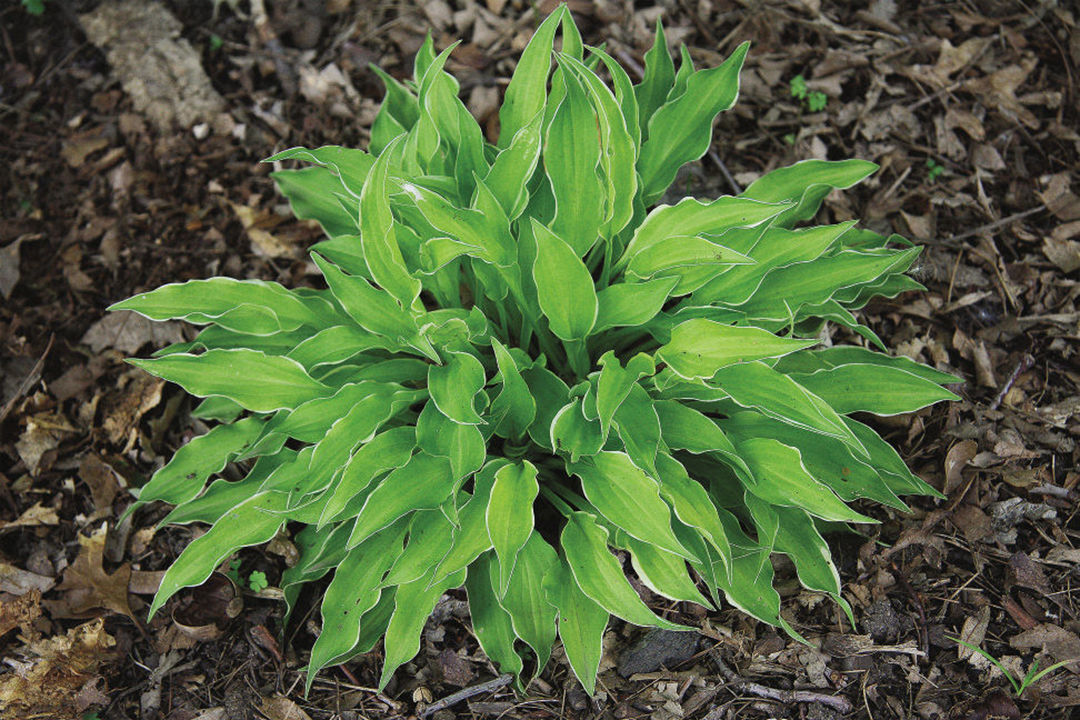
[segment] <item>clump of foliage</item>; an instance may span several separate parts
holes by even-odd
[[[903,510],[900,494],[935,494],[856,413],[903,414],[955,396],[940,386],[958,379],[910,361],[854,345],[823,347],[823,324],[837,323],[882,350],[881,341],[851,313],[873,298],[921,288],[904,274],[920,250],[846,223],[804,227],[830,191],[851,186],[876,169],[869,161],[808,161],[767,173],[739,196],[659,204],[680,167],[707,151],[715,116],[735,103],[746,44],[718,67],[695,71],[686,53],[677,72],[659,28],[638,85],[602,49],[585,48],[565,6],[542,22],[519,61],[500,112],[501,134],[493,146],[458,97],[458,82],[442,68],[454,47],[435,55],[430,38],[418,53],[411,83],[382,75],[388,89],[365,151],[339,147],[293,148],[269,159],[306,161],[311,167],[274,173],[297,216],[317,220],[330,236],[311,252],[328,288],[288,290],[273,282],[212,278],[165,286],[114,305],[156,320],[181,319],[207,327],[194,339],[132,363],[205,399],[192,414],[220,424],[183,447],[140,491],[137,505],[161,500],[175,506],[163,523],[210,523],[165,573],[150,614],[183,588],[198,585],[240,548],[266,542],[288,525],[301,557],[279,580],[289,615],[303,585],[334,572],[322,601],[322,632],[310,653],[309,676],[385,642],[381,686],[418,651],[423,624],[443,592],[465,586],[477,639],[488,656],[523,685],[546,665],[557,636],[578,679],[592,693],[609,615],[643,626],[689,630],[645,606],[612,549],[624,550],[640,582],[662,597],[713,607],[726,600],[754,617],[798,635],[781,616],[770,555],[789,555],[805,588],[830,595],[850,614],[820,524],[873,522],[846,503],[863,497]],[[241,480],[212,479],[230,462],[246,470]]]

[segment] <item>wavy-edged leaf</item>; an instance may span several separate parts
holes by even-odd
[[[604,330],[616,327],[632,327],[646,324],[658,314],[679,281],[678,277],[663,277],[637,283],[617,283],[597,291],[598,311],[597,318],[592,333],[596,334]]]
[[[515,635],[510,615],[500,604],[494,588],[495,579],[493,570],[496,563],[492,553],[487,553],[470,566],[465,584],[474,633],[484,653],[496,663],[501,671],[511,673],[518,679],[523,669],[522,660],[514,648]]]
[[[507,589],[501,600],[502,605],[510,615],[515,635],[521,639],[533,649],[537,659],[535,674],[547,664],[557,632],[555,607],[547,602],[543,588],[543,579],[559,561],[556,551],[537,533],[533,530],[519,552]]]
[[[749,41],[740,45],[720,66],[693,73],[687,80],[686,92],[660,107],[649,121],[648,137],[642,144],[637,168],[641,176],[643,198],[646,205],[650,204],[663,194],[683,164],[699,158],[706,152],[711,136],[712,124],[718,113],[728,109],[735,103],[739,89],[739,73],[749,48]]]
[[[664,103],[674,84],[675,70],[664,33],[661,20],[657,17],[657,21],[653,45],[645,55],[644,77],[641,83],[634,87],[638,109],[638,123],[642,140],[647,139],[649,122],[655,113]]]
[[[826,195],[834,189],[846,189],[861,181],[878,169],[877,164],[858,159],[851,159],[840,161],[809,159],[771,171],[754,182],[743,192],[742,196],[769,202],[789,200],[798,203],[777,219],[777,226],[788,227],[800,221],[813,218]]]
[[[524,210],[528,200],[528,181],[532,176],[539,161],[541,148],[543,112],[538,111],[528,122],[515,132],[510,143],[499,152],[483,180],[485,185],[491,189],[510,221],[516,219]]]
[[[503,388],[491,404],[490,411],[496,434],[517,441],[523,437],[537,415],[536,402],[513,356],[499,340],[493,337],[491,341],[499,373],[498,378]]]
[[[535,366],[522,371],[522,375],[536,404],[536,418],[528,428],[529,437],[536,444],[548,450],[553,450],[555,446],[552,439],[553,421],[569,400],[569,387],[555,374],[543,367]]]
[[[163,576],[149,611],[150,619],[181,588],[198,586],[207,579],[218,565],[236,550],[269,541],[283,524],[283,519],[280,513],[286,507],[287,495],[279,493],[258,493],[228,512],[204,534],[192,541],[168,569]]]
[[[396,669],[413,658],[420,649],[420,635],[424,625],[439,599],[446,590],[461,586],[467,573],[463,570],[436,583],[429,583],[429,575],[398,587],[395,594],[393,613],[386,631],[384,640],[385,654],[383,667],[378,686],[380,691],[384,689]]]
[[[554,36],[566,10],[560,6],[544,20],[522,52],[508,86],[499,112],[500,132],[498,147],[503,148],[510,144],[514,135],[544,108],[547,95],[548,77],[550,73]]]
[[[410,274],[399,247],[389,200],[390,186],[388,180],[389,163],[396,145],[403,136],[399,136],[379,156],[365,182],[360,197],[360,234],[362,250],[372,279],[395,299],[405,310],[423,310],[418,298],[422,284]]]
[[[624,540],[631,556],[631,563],[636,573],[649,589],[658,594],[671,600],[691,602],[709,608],[714,607],[697,589],[687,570],[686,562],[684,558],[660,549],[649,543],[645,543],[628,536]]]
[[[542,583],[546,600],[558,611],[558,633],[568,660],[575,675],[587,693],[591,695],[595,692],[596,677],[603,651],[603,634],[609,619],[609,612],[588,597],[578,585],[566,560],[559,559],[549,570]]]
[[[542,151],[544,168],[555,200],[556,210],[550,229],[568,244],[577,257],[583,257],[597,240],[604,217],[605,190],[597,171],[601,154],[600,139],[597,128],[597,116],[582,87],[579,79],[572,73],[563,73],[566,94],[558,106],[548,127]]]
[[[899,368],[873,364],[853,363],[807,373],[791,373],[790,377],[811,392],[820,397],[839,413],[866,412],[881,416],[891,416],[915,411],[944,400],[959,400],[958,396],[934,382]]]
[[[679,543],[671,528],[671,511],[660,497],[658,483],[633,464],[627,454],[622,452],[602,452],[575,465],[571,469],[581,480],[582,491],[588,501],[609,521],[633,537],[689,559],[693,558],[692,554]]]
[[[359,199],[361,190],[375,160],[369,153],[359,149],[331,145],[312,149],[304,147],[295,147],[279,152],[261,162],[268,163],[290,160],[309,162],[325,167],[338,176],[345,190]],[[383,74],[381,70],[376,69],[376,73]]]
[[[747,490],[766,502],[779,506],[798,507],[815,516],[827,520],[842,522],[875,523],[876,521],[852,510],[825,485],[811,476],[804,467],[798,449],[769,438],[749,438],[738,440],[737,447],[759,479],[758,485],[748,487]]]
[[[651,398],[641,385],[634,384],[614,415],[614,423],[625,451],[635,465],[654,476],[656,471],[655,464],[661,437],[661,429],[658,416]]]
[[[583,411],[581,398],[574,398],[556,413],[550,424],[550,444],[554,449],[569,454],[572,463],[580,458],[594,455],[600,451],[605,441],[599,421],[586,418]]]
[[[288,200],[295,216],[299,219],[317,221],[330,238],[356,233],[358,229],[359,205],[351,212],[346,210],[342,201],[342,195],[355,204],[355,199],[350,197],[336,174],[328,168],[315,166],[296,170],[284,170],[273,172],[271,176],[278,188]]]
[[[540,307],[549,321],[552,333],[566,341],[581,340],[588,337],[596,321],[598,306],[593,279],[579,256],[566,241],[533,218],[532,229],[537,248],[537,256],[531,273],[537,288]]]
[[[790,205],[775,203],[771,204],[738,197],[724,196],[710,202],[703,202],[694,198],[685,198],[675,205],[660,205],[653,209],[636,229],[616,267],[622,269],[640,255],[671,238],[684,238],[705,235],[718,235],[731,229],[753,227],[769,220],[784,211]],[[661,257],[647,261],[652,264],[658,263]]]
[[[222,276],[208,279],[167,284],[153,290],[110,305],[108,310],[130,310],[150,319],[159,321],[177,319],[196,324],[214,323],[226,329],[253,335],[267,335],[294,330],[302,325],[319,323],[319,318],[298,296],[277,283],[258,280],[237,280]]]
[[[485,517],[489,537],[497,555],[499,568],[497,589],[500,597],[506,593],[519,552],[533,532],[534,521],[533,504],[539,492],[536,467],[526,459],[517,463],[504,466],[496,472]]]
[[[575,581],[583,593],[609,613],[635,625],[657,627],[673,630],[690,630],[685,626],[665,620],[655,615],[639,597],[627,580],[621,566],[608,549],[608,532],[596,522],[594,515],[573,511],[563,529],[561,537],[561,545]]]
[[[624,369],[614,352],[609,350],[598,360],[601,370],[596,379],[596,407],[603,437],[607,437],[613,418],[620,407],[640,378],[655,374],[655,365],[651,357],[644,353],[639,353],[629,360]]]
[[[401,517],[413,511],[437,507],[449,497],[454,487],[454,477],[448,460],[421,452],[412,456],[406,464],[394,470],[380,482],[367,498],[358,516],[347,546],[353,548],[375,533],[387,527]]]
[[[450,351],[444,351],[445,362],[441,365],[430,365],[428,371],[427,384],[432,399],[440,411],[453,421],[461,424],[476,425],[484,423],[483,418],[477,413],[475,405],[477,396],[481,393],[486,381],[483,365],[470,353]]]
[[[433,402],[427,402],[416,421],[416,444],[426,452],[434,456],[447,458],[450,462],[454,476],[460,479],[477,470],[483,465],[486,455],[485,439],[480,429],[475,425],[466,425],[455,422],[440,412]]]
[[[333,579],[327,588],[321,605],[322,631],[312,649],[308,669],[308,687],[319,671],[350,651],[359,639],[363,614],[375,607],[380,597],[383,577],[401,551],[401,545],[409,524],[403,519],[348,551],[335,570]]]
[[[221,396],[232,400],[247,410],[262,412],[294,408],[307,401],[332,394],[332,389],[308,375],[300,364],[288,358],[268,355],[260,351],[213,349],[199,355],[181,353],[154,359],[132,359],[128,362],[156,376],[177,384],[196,397]]]
[[[671,340],[657,351],[657,359],[665,363],[678,375],[687,379],[710,379],[722,368],[738,363],[781,356],[811,347],[820,341],[780,337],[757,327],[728,325],[701,318],[685,320],[672,329]]]
[[[462,497],[468,499],[458,513],[458,526],[454,529],[452,542],[445,555],[436,568],[434,575],[435,581],[466,568],[481,554],[492,547],[487,527],[486,513],[490,495],[490,488],[486,493],[483,488],[475,490],[472,498],[462,492]]]

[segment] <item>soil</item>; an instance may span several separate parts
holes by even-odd
[[[981,0],[960,3],[688,0],[571,0],[585,39],[639,70],[659,16],[672,44],[685,43],[699,68],[715,64],[745,39],[753,41],[738,105],[720,118],[711,150],[678,181],[702,196],[735,192],[776,166],[808,158],[866,157],[882,167],[870,181],[826,200],[822,222],[859,218],[873,230],[900,233],[925,247],[915,275],[928,289],[870,305],[860,315],[894,351],[963,376],[962,401],[875,423],[919,475],[946,494],[946,500],[912,499],[910,515],[863,505],[881,524],[830,537],[856,627],[830,602],[799,587],[789,562],[776,559],[785,618],[811,642],[803,646],[728,607],[704,616],[682,606],[662,608],[703,629],[690,646],[612,620],[595,698],[584,695],[559,653],[523,696],[516,696],[476,647],[461,593],[446,595],[424,632],[421,653],[377,694],[379,651],[324,672],[305,697],[301,669],[318,629],[317,592],[306,592],[284,633],[278,580],[294,549],[287,537],[240,553],[220,577],[180,596],[148,624],[145,611],[161,573],[200,529],[155,526],[168,509],[154,508],[120,519],[136,488],[182,444],[207,428],[190,416],[190,398],[122,362],[185,336],[188,329],[105,316],[108,304],[162,284],[218,274],[310,285],[313,271],[304,251],[320,232],[293,219],[260,160],[289,145],[365,147],[382,87],[369,62],[403,78],[429,27],[438,50],[462,38],[449,64],[470,107],[489,134],[496,130],[498,99],[527,35],[554,3],[517,0],[385,0],[145,1],[168,16],[154,47],[194,69],[147,101],[138,94],[140,63],[119,61],[114,40],[88,39],[86,15],[101,9],[95,0],[47,0],[40,16],[13,2],[0,9],[0,571],[0,718],[382,718],[416,716],[627,718],[1068,718],[1080,702],[1080,661],[1059,668],[1016,696],[998,666],[952,639],[976,644],[1014,675],[1080,657],[1080,523],[1077,519],[1080,388],[1080,199],[1070,184],[1080,181],[1080,14],[1067,3]],[[471,696],[433,714],[431,703],[464,688]],[[192,85],[199,107],[172,92]],[[799,75],[814,98],[796,98]]]

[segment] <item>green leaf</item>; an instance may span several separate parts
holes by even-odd
[[[598,311],[598,303],[592,277],[578,255],[563,239],[532,218],[532,230],[537,246],[537,255],[533,270],[533,278],[536,284],[540,307],[549,321],[552,333],[564,341],[587,339],[595,323]]]
[[[686,560],[679,556],[660,549],[649,543],[644,543],[631,537],[626,537],[626,543],[631,555],[632,566],[639,577],[652,591],[671,600],[691,602],[709,608],[714,607],[697,589],[687,570]]]
[[[483,466],[486,455],[485,439],[478,426],[457,423],[440,412],[433,402],[427,402],[416,421],[416,444],[426,452],[434,456],[447,458],[450,462],[453,474],[458,479],[463,478]]]
[[[798,222],[812,218],[816,213],[826,195],[834,189],[846,189],[856,184],[877,170],[877,164],[858,159],[835,161],[811,159],[773,170],[755,181],[741,195],[766,202],[793,201],[798,203],[778,218],[777,223],[780,227],[789,227]]]
[[[498,557],[499,572],[497,589],[500,597],[506,593],[518,554],[532,533],[534,524],[533,505],[539,491],[536,467],[526,459],[517,464],[506,465],[496,472],[486,512],[486,523],[489,537]]]
[[[720,454],[725,462],[733,468],[744,483],[751,484],[755,482],[752,474],[734,446],[714,420],[683,403],[671,400],[654,401],[654,405],[661,423],[662,439],[669,448],[675,450],[685,450],[696,454],[716,452]]]
[[[295,147],[279,152],[261,162],[268,163],[292,159],[313,163],[326,168],[337,176],[345,190],[356,198],[360,197],[361,190],[375,160],[370,154],[362,150],[331,145],[313,149],[302,147]],[[381,73],[380,69],[375,72]]]
[[[502,672],[507,672],[519,677],[523,669],[523,664],[521,658],[514,649],[515,636],[510,615],[501,605],[494,589],[494,557],[490,552],[481,557],[469,567],[466,587],[473,630],[482,649],[487,656],[494,660]]]
[[[672,630],[689,630],[684,626],[665,620],[655,615],[642,601],[627,580],[621,566],[608,549],[608,532],[597,524],[594,515],[574,511],[570,516],[562,532],[561,545],[575,581],[583,593],[606,611],[628,622],[641,626],[659,627]]]
[[[536,402],[513,357],[503,344],[493,337],[491,341],[499,371],[498,380],[502,385],[502,390],[491,404],[490,413],[496,434],[517,441],[523,437],[537,415]]]
[[[190,501],[197,496],[210,476],[222,471],[227,463],[255,440],[263,429],[265,422],[258,418],[247,418],[237,423],[218,425],[205,434],[194,438],[178,449],[167,464],[155,472],[151,478],[138,492],[138,500],[125,511],[125,517],[139,507],[149,502],[161,500],[177,505]]]
[[[717,510],[704,487],[696,481],[691,479],[683,466],[667,454],[661,453],[657,459],[657,470],[661,480],[659,493],[671,506],[677,518],[688,526],[697,530],[712,546],[727,569],[730,569],[732,550],[723,525],[718,515]]]
[[[811,476],[830,487],[843,501],[850,501],[860,498],[868,498],[905,512],[909,511],[906,505],[892,492],[876,470],[866,460],[856,457],[842,441],[769,418],[757,412],[736,412],[721,422],[724,428],[741,439],[754,438],[771,438],[799,449],[804,467]]]
[[[627,268],[628,276],[642,279],[646,279],[662,273],[668,276],[674,275],[680,277],[691,269],[698,269],[707,266],[718,272],[734,265],[753,265],[755,260],[701,236],[675,236],[666,238],[639,252],[633,257]]]
[[[511,617],[515,635],[531,647],[538,658],[534,675],[547,664],[557,632],[555,607],[547,602],[543,588],[543,579],[559,561],[556,551],[534,530],[529,536],[519,552],[507,589],[501,603]]]
[[[551,59],[554,36],[566,10],[560,6],[543,21],[522,53],[506,91],[499,115],[500,124],[499,149],[508,146],[515,134],[535,117],[544,107],[547,96],[547,84],[551,66]]]
[[[719,369],[738,363],[781,356],[816,345],[820,341],[782,338],[756,327],[727,325],[704,319],[692,319],[683,322],[673,328],[670,341],[657,350],[657,360],[665,363],[678,375],[687,379],[707,379],[713,377]]]
[[[575,675],[590,696],[595,692],[595,681],[603,651],[603,634],[609,618],[609,613],[585,594],[578,585],[566,561],[561,560],[552,565],[542,583],[546,600],[558,610],[558,632],[568,660]]]
[[[229,330],[256,335],[265,335],[298,329],[301,325],[318,323],[319,319],[298,296],[276,283],[257,280],[243,281],[222,277],[169,284],[109,306],[108,311],[130,310],[150,319],[159,321],[177,319],[200,325],[214,323]]]
[[[532,119],[517,131],[508,145],[499,152],[484,179],[484,184],[491,189],[508,218],[514,221],[524,210],[529,198],[527,184],[538,164],[541,149],[543,112],[537,112]]]
[[[466,494],[462,494],[468,500],[460,510],[458,520],[460,525],[453,531],[453,539],[448,551],[437,567],[434,575],[435,581],[469,566],[479,555],[492,547],[487,527],[486,513],[489,502],[490,490],[486,492],[480,489],[471,498]]]
[[[285,508],[288,496],[278,493],[259,493],[228,512],[204,534],[192,541],[166,571],[162,579],[149,611],[149,618],[153,617],[166,601],[182,588],[198,586],[208,578],[217,566],[236,550],[269,541],[283,524],[283,517],[278,513]]]
[[[843,421],[867,451],[867,458],[872,467],[879,471],[891,490],[898,494],[912,494],[929,495],[942,499],[946,496],[912,473],[894,448],[869,427],[853,419],[844,417]]]
[[[606,438],[613,418],[625,399],[641,378],[655,373],[655,366],[651,357],[644,353],[639,353],[629,360],[625,369],[623,367],[613,351],[608,350],[597,362],[602,368],[596,380],[596,404],[603,437]]]
[[[663,277],[637,283],[617,283],[604,288],[597,293],[598,309],[597,319],[592,333],[597,334],[604,330],[616,327],[637,326],[646,324],[658,314],[674,288],[678,283],[678,277]]]
[[[693,558],[692,554],[680,544],[671,530],[671,511],[660,497],[658,483],[633,464],[625,452],[602,452],[573,466],[571,470],[581,479],[582,492],[591,504],[608,520],[632,537],[689,559]]]
[[[409,273],[399,247],[389,201],[388,170],[391,156],[400,140],[400,135],[380,154],[365,182],[360,197],[360,220],[362,249],[372,279],[399,302],[402,308],[415,311],[424,309],[419,302],[421,283]]]
[[[898,369],[937,384],[951,384],[962,383],[963,379],[957,376],[936,370],[904,356],[891,356],[855,346],[834,346],[806,353],[801,353],[784,358],[774,367],[779,371],[787,373],[812,373],[822,369],[827,369],[852,364],[868,364]]]
[[[536,444],[550,451],[555,447],[552,438],[554,421],[569,399],[569,388],[557,375],[542,367],[535,366],[521,372],[536,403],[536,418],[528,428],[529,438]]]
[[[843,414],[862,411],[882,416],[896,415],[915,411],[944,400],[960,400],[958,396],[931,381],[899,368],[871,364],[853,363],[808,373],[791,373],[790,377],[811,392],[820,397],[838,412]]]
[[[642,82],[634,88],[639,109],[638,120],[642,140],[648,139],[649,123],[654,114],[664,103],[674,83],[675,69],[666,42],[661,21],[658,17],[653,46],[645,55],[645,70]]]
[[[449,462],[444,458],[438,458],[422,452],[412,456],[406,464],[394,470],[371,492],[359,513],[347,546],[354,547],[403,516],[416,510],[438,507],[453,491],[454,479]]]
[[[334,295],[348,314],[364,329],[410,346],[426,357],[437,360],[438,356],[428,342],[419,334],[415,319],[388,294],[375,288],[368,280],[359,276],[346,274],[331,263],[313,253],[312,258],[323,274]]]
[[[739,74],[749,47],[748,41],[741,45],[718,67],[696,72],[688,79],[686,92],[660,107],[648,122],[648,138],[643,142],[638,163],[645,205],[651,204],[663,194],[683,164],[701,157],[707,149],[711,136],[712,123],[718,113],[728,109],[734,104],[739,88]]]
[[[769,220],[784,211],[789,205],[764,203],[753,200],[725,196],[707,203],[693,198],[685,198],[675,205],[661,205],[653,209],[636,229],[625,251],[616,266],[617,270],[624,268],[640,254],[646,253],[645,262],[649,265],[659,265],[663,259],[662,253],[648,251],[658,245],[663,249],[671,250],[673,245],[663,243],[676,237],[675,245],[684,242],[686,238],[704,235],[718,235],[735,228],[754,227]]]
[[[605,441],[599,421],[586,419],[583,411],[581,398],[575,398],[556,413],[550,424],[550,444],[555,450],[568,454],[573,463],[580,458],[594,455],[600,451]]]
[[[767,415],[799,427],[841,439],[862,454],[864,449],[838,415],[828,404],[787,376],[777,372],[762,362],[756,361],[721,368],[713,377],[713,383],[727,392],[733,401],[743,407],[756,409]]]
[[[380,691],[384,689],[396,669],[413,658],[420,649],[420,635],[424,625],[439,599],[446,590],[460,586],[464,582],[466,574],[464,570],[434,583],[429,583],[429,575],[412,582],[398,587],[394,599],[394,609],[384,638],[385,656],[378,687]]]
[[[655,463],[661,436],[661,429],[658,416],[651,398],[642,386],[636,384],[631,387],[630,391],[615,413],[614,420],[620,438],[627,454],[636,466],[655,476]]]
[[[399,522],[385,531],[377,534],[347,552],[335,571],[333,580],[327,588],[321,605],[322,631],[312,649],[308,668],[308,683],[309,687],[318,671],[349,652],[360,639],[362,615],[375,607],[380,597],[383,577],[401,551],[401,546],[408,526],[408,522]]]
[[[300,220],[316,220],[330,237],[357,233],[360,210],[347,211],[339,198],[348,194],[336,174],[327,167],[310,167],[298,170],[284,170],[273,172],[271,176],[278,188],[288,199],[294,215]]]
[[[403,552],[397,556],[383,582],[387,585],[396,585],[409,583],[427,574],[443,557],[452,540],[453,525],[441,509],[420,510],[413,514],[408,530],[408,542]]]
[[[484,420],[475,410],[476,397],[481,393],[486,381],[483,365],[471,354],[463,352],[444,351],[445,363],[441,365],[431,365],[428,370],[427,385],[433,401],[442,413],[455,422],[462,424],[475,425],[483,424]]]
[[[199,397],[218,396],[230,399],[249,411],[264,412],[294,408],[306,401],[332,394],[331,388],[311,378],[299,363],[284,357],[268,355],[260,351],[214,349],[200,355],[176,354],[154,359],[132,359],[128,362],[156,376],[180,385],[191,394]]]
[[[544,167],[555,198],[556,212],[550,229],[568,244],[578,258],[584,256],[597,240],[604,217],[604,185],[597,173],[601,153],[600,140],[597,129],[597,116],[582,87],[579,79],[573,74],[564,74],[567,91],[548,127],[543,148]]]
[[[361,353],[372,350],[391,350],[393,345],[382,338],[372,334],[354,325],[350,324],[325,328],[290,348],[286,356],[298,362],[309,371],[327,364],[335,364],[346,361]]]
[[[759,480],[757,485],[746,487],[748,491],[763,500],[774,505],[800,508],[821,519],[844,522],[875,523],[873,519],[862,515],[848,508],[829,488],[812,477],[804,467],[798,449],[769,438],[749,438],[737,441],[737,447]]]

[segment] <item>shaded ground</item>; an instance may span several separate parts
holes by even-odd
[[[745,38],[753,41],[739,105],[721,118],[712,152],[684,178],[691,192],[730,193],[772,167],[808,157],[863,157],[883,166],[871,181],[826,202],[822,221],[862,218],[874,230],[899,232],[927,246],[917,275],[930,291],[871,306],[863,316],[894,350],[964,376],[963,402],[877,423],[921,476],[947,494],[947,501],[917,500],[911,517],[866,507],[882,524],[831,539],[858,624],[854,630],[822,597],[801,591],[788,564],[777,561],[786,617],[814,646],[799,645],[729,608],[704,618],[680,606],[669,610],[704,629],[699,642],[668,648],[666,670],[655,661],[664,639],[612,621],[596,699],[585,697],[558,655],[525,699],[502,690],[480,694],[446,712],[503,717],[810,717],[907,718],[1066,717],[1080,701],[1080,663],[1053,673],[1014,702],[999,671],[949,638],[956,635],[984,648],[1014,673],[1080,657],[1078,483],[1080,199],[1069,187],[1080,182],[1077,81],[1080,58],[1080,16],[1056,2],[904,3],[668,1],[658,4],[581,0],[570,4],[588,42],[602,43],[629,67],[639,66],[660,14],[672,43],[686,42],[698,66],[714,64]],[[79,17],[99,3],[50,0],[40,18],[11,3],[0,11],[0,297],[0,653],[0,717],[205,718],[378,718],[421,713],[426,702],[496,677],[470,634],[461,596],[451,593],[426,629],[421,652],[381,696],[375,693],[379,653],[324,673],[305,700],[300,673],[319,618],[307,597],[281,645],[277,581],[291,553],[288,538],[241,554],[233,565],[240,592],[227,582],[185,594],[147,626],[145,609],[161,572],[198,530],[153,528],[165,511],[145,511],[118,525],[129,492],[201,427],[183,393],[122,364],[122,358],[178,338],[181,328],[102,318],[106,304],[160,284],[219,273],[304,285],[312,272],[303,251],[318,232],[292,220],[258,160],[289,145],[364,145],[381,89],[369,61],[403,77],[427,27],[434,28],[438,50],[463,37],[449,65],[476,115],[490,132],[501,88],[539,15],[520,0],[402,2],[322,0],[253,3],[165,2],[222,102],[172,130],[167,107],[138,105],[115,57],[89,43]],[[805,99],[791,92],[795,76],[805,79]]]

